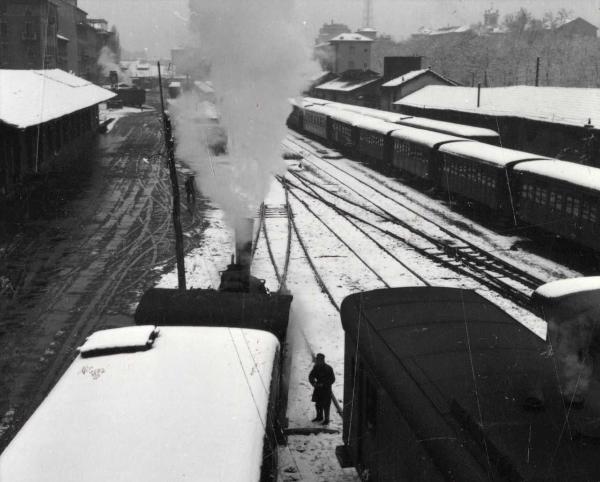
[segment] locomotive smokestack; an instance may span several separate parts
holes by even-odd
[[[252,243],[253,228],[254,226],[254,220],[250,218],[244,218],[237,221],[235,227],[235,256],[237,264],[249,269],[251,261]]]

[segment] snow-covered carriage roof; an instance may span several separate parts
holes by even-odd
[[[263,440],[272,370],[279,344],[275,336],[267,332],[245,329],[205,327],[160,327],[158,336],[147,351],[128,352],[83,358],[79,356],[0,457],[0,480],[63,482],[122,480],[167,481],[190,480],[259,481],[263,455]],[[100,342],[103,347],[139,342],[145,328],[129,327],[89,338],[88,343]]]
[[[366,116],[362,116],[355,124],[359,129],[367,130],[381,134],[386,135],[395,130],[400,128],[400,125],[388,122],[379,119]]]
[[[416,128],[402,125],[398,125],[398,130],[396,130],[390,135],[394,138],[402,139],[410,142],[424,145],[430,148],[442,143],[457,142],[473,142],[473,141],[459,137],[443,133]]]
[[[565,279],[550,282],[538,287],[535,291],[536,295],[549,299],[556,299],[578,293],[591,291],[600,290],[600,276],[593,276],[591,277],[581,277]]]
[[[519,161],[538,159],[547,159],[545,157],[530,153],[500,147],[480,142],[465,142],[461,143],[454,143],[446,144],[440,147],[439,151],[443,153],[484,162],[502,167],[506,166]]]
[[[483,128],[431,119],[422,117],[411,117],[398,121],[402,124],[424,129],[433,130],[458,136],[468,138],[483,138],[496,139],[499,137],[498,133],[490,129]]]
[[[540,160],[526,163],[515,166],[515,170],[519,172],[525,172],[560,180],[564,182],[578,186],[596,190],[600,190],[600,169],[595,167],[588,166],[566,161],[553,159],[549,160]]]
[[[379,119],[389,122],[396,122],[411,117],[406,115],[367,107],[351,105],[351,104],[336,103],[333,105],[337,108]]]

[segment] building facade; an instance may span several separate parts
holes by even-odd
[[[0,0],[0,68],[9,69],[46,69],[59,68],[97,82],[99,71],[96,64],[101,48],[106,45],[113,34],[109,30],[105,19],[87,19],[87,13],[77,6],[77,0]]]
[[[346,33],[334,37],[330,42],[333,48],[333,54],[334,58],[333,65],[333,73],[340,74],[349,70],[369,70],[371,67],[371,50],[373,41],[371,38],[355,33]]]
[[[55,4],[45,0],[1,0],[0,5],[0,68],[55,68],[57,64],[57,34],[58,12]]]

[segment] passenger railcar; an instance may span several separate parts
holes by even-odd
[[[596,440],[600,390],[595,385],[588,396],[589,402],[576,411],[563,399],[552,358],[547,357],[546,343],[499,308],[473,291],[452,288],[408,287],[372,291],[349,296],[342,303],[341,314],[345,337],[345,357],[343,435],[344,445],[336,451],[346,466],[355,466],[364,479],[382,482],[411,481],[587,481],[600,479]]]
[[[91,335],[79,350],[79,354],[64,375],[0,457],[0,481],[13,482],[96,482],[114,480],[156,482],[187,480],[276,481],[277,455],[275,435],[278,430],[279,344],[274,334],[259,330],[219,327],[159,327],[146,325],[100,331]]]
[[[392,165],[399,170],[437,185],[439,184],[439,176],[440,172],[439,167],[441,163],[440,155],[438,149],[442,146],[446,144],[458,142],[471,142],[471,141],[445,134],[417,129],[410,127],[401,127],[390,134],[392,145]]]
[[[460,196],[481,206],[486,207],[505,216],[515,213],[510,188],[510,168],[516,164],[524,161],[544,158],[534,154],[508,149],[476,142],[459,142],[442,145],[439,149],[442,159],[440,182],[443,190]]]
[[[349,111],[388,122],[447,134],[491,144],[494,145],[499,145],[499,134],[493,130],[489,129],[419,117],[371,108],[341,103],[330,102],[327,105],[332,108]]]
[[[334,146],[343,151],[353,152],[358,143],[358,133],[357,124],[360,120],[361,117],[351,113],[343,111],[335,111],[330,114],[331,129],[330,133],[331,137],[330,139]]]
[[[377,119],[369,118],[362,115],[355,125],[358,131],[358,142],[357,149],[360,154],[372,160],[381,165],[388,163],[391,156],[391,142],[389,134],[398,128],[398,125],[387,122]]]
[[[600,169],[559,160],[539,160],[516,165],[513,170],[514,190],[516,195],[517,213],[520,221],[535,226],[545,231],[557,234],[567,239],[575,240],[579,243],[595,250],[600,250]]]
[[[304,131],[318,138],[326,143],[329,138],[330,115],[331,111],[324,106],[312,105],[304,107],[304,109],[302,122]]]

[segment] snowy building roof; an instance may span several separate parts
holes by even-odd
[[[43,123],[100,103],[112,98],[117,94],[97,86],[88,81],[58,69],[51,70],[0,70],[0,121],[19,128],[25,128]]]
[[[421,69],[412,71],[411,71],[393,79],[383,84],[382,87],[397,87],[411,80],[416,78],[429,72],[430,73],[444,80],[453,85],[457,83],[435,72],[430,69]]]
[[[577,186],[596,190],[600,189],[600,169],[593,167],[566,161],[553,159],[551,160],[541,160],[533,162],[529,162],[516,166],[515,170],[544,176],[563,181]]]
[[[498,166],[506,166],[512,163],[526,160],[537,159],[548,159],[541,156],[530,153],[500,147],[478,142],[462,142],[460,143],[454,143],[446,144],[440,147],[440,152],[460,157],[484,162]]]
[[[337,42],[352,41],[369,42],[373,42],[373,39],[358,33],[343,33],[331,39],[330,42]]]
[[[134,78],[158,78],[158,66],[147,62],[138,60],[126,64],[126,69],[125,71],[129,77]]]
[[[259,481],[263,455],[263,441],[273,365],[279,344],[272,334],[258,330],[203,327],[160,327],[159,335],[149,350],[83,358],[79,356],[0,457],[0,479],[25,482],[42,481],[59,482],[123,480],[156,482],[173,481]],[[118,332],[124,328],[112,331],[103,341],[129,342],[132,332],[127,330],[121,338]]]
[[[394,105],[442,110],[449,110],[495,116],[508,116],[561,124],[581,126],[587,124],[590,118],[593,125],[600,126],[600,88],[547,87],[519,86],[485,88],[481,90],[480,107],[477,107],[477,87],[427,86],[393,103]]]

